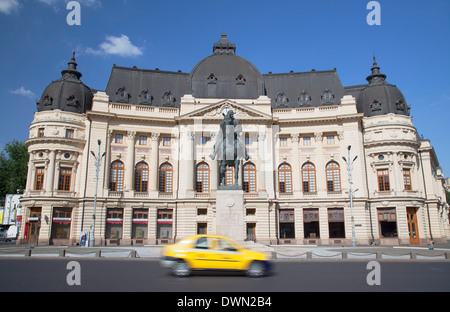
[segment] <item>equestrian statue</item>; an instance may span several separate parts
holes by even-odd
[[[214,143],[213,151],[210,156],[212,160],[217,159],[220,164],[220,182],[219,189],[241,189],[238,184],[239,169],[240,161],[243,159],[247,160],[250,158],[247,152],[244,141],[242,139],[242,125],[238,120],[234,118],[234,112],[230,109],[223,109],[224,120],[220,123],[220,129],[217,135],[215,145]],[[234,186],[225,186],[225,176],[227,167],[234,167]]]

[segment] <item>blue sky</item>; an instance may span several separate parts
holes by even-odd
[[[412,108],[413,123],[424,138],[430,139],[446,176],[450,175],[450,145],[446,136],[450,114],[450,39],[450,1],[444,0],[419,1],[413,0],[378,0],[381,7],[381,25],[368,26],[366,18],[371,11],[366,8],[370,0],[286,0],[270,1],[230,0],[226,1],[202,0],[181,1],[171,0],[146,1],[140,0],[79,0],[81,11],[81,25],[68,26],[66,18],[70,11],[66,9],[67,0],[0,0],[0,33],[2,40],[0,48],[0,106],[2,113],[0,117],[0,148],[13,139],[24,140],[28,138],[28,128],[36,109],[36,101],[50,82],[59,79],[75,49],[78,69],[83,74],[82,81],[90,87],[105,90],[113,65],[188,72],[203,58],[211,54],[213,43],[219,40],[222,32],[227,32],[229,40],[237,45],[237,54],[251,61],[262,73],[295,71],[326,70],[336,68],[344,86],[364,84],[371,68],[373,54],[390,83],[397,85]]]

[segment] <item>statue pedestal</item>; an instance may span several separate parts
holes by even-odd
[[[226,236],[238,242],[243,242],[245,237],[244,226],[244,194],[243,190],[217,190],[216,197],[216,235]]]

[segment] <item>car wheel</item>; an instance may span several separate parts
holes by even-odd
[[[185,277],[190,275],[191,270],[188,264],[184,261],[180,261],[176,263],[172,270],[172,274],[178,277]]]
[[[265,271],[263,263],[262,263],[258,261],[253,261],[255,262],[252,262],[246,272],[248,276],[253,277],[261,277],[264,275]]]

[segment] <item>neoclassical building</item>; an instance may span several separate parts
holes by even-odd
[[[375,60],[365,84],[343,87],[336,70],[261,74],[253,64],[236,54],[236,46],[224,34],[213,46],[213,53],[203,59],[188,73],[113,66],[108,83],[103,92],[83,85],[74,55],[58,80],[52,82],[42,93],[25,143],[30,155],[26,190],[21,201],[23,218],[18,243],[25,244],[36,241],[41,245],[71,245],[79,243],[81,232],[94,232],[95,245],[138,245],[170,243],[189,235],[200,233],[216,234],[216,194],[218,186],[218,164],[209,157],[225,110],[231,109],[242,124],[243,137],[250,159],[240,165],[240,183],[244,192],[244,239],[267,244],[285,244],[350,245],[354,236],[358,245],[379,244],[406,245],[446,242],[450,234],[448,207],[445,203],[444,178],[435,153],[429,141],[419,137],[410,117],[410,108],[400,90],[386,80]],[[231,167],[227,172],[226,183],[233,183]],[[97,188],[97,161],[100,157]]]

